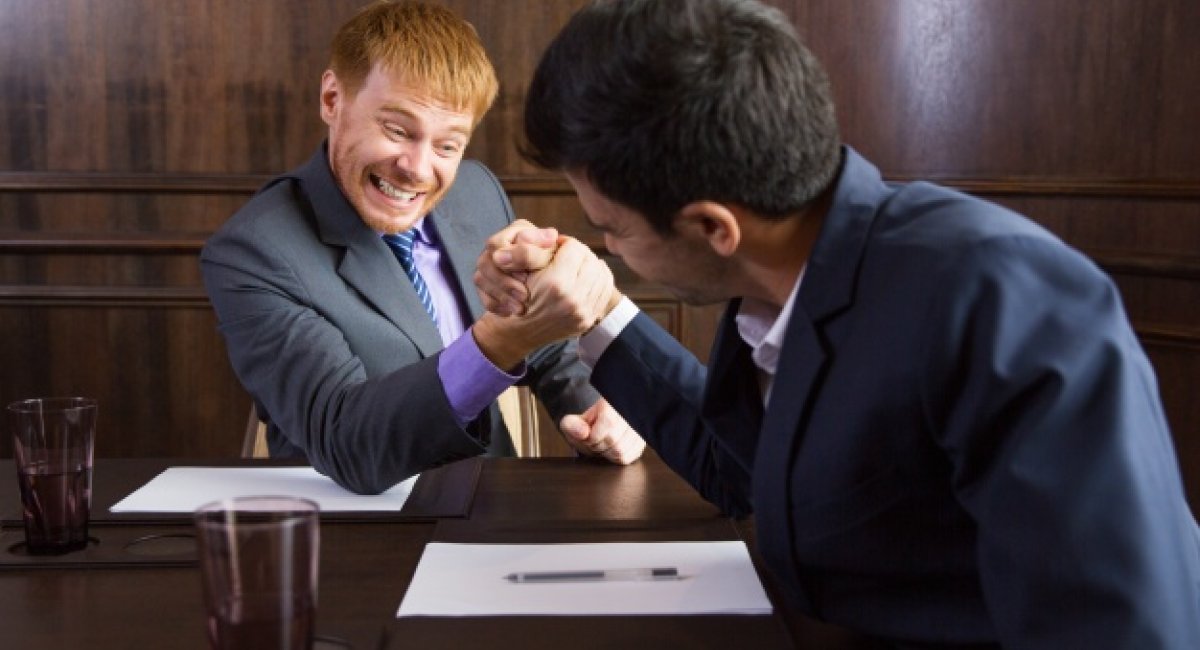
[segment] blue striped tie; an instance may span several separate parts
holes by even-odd
[[[435,308],[428,289],[414,262],[413,255],[413,249],[414,237],[416,233],[416,229],[410,229],[402,233],[385,235],[383,239],[393,252],[413,285],[422,304],[436,326],[437,320]]]

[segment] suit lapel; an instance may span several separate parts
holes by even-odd
[[[758,536],[763,555],[795,585],[801,584],[792,550],[793,528],[790,521],[791,497],[790,469],[807,433],[806,421],[830,360],[823,339],[823,330],[829,322],[852,305],[857,274],[876,217],[891,191],[882,181],[878,171],[847,146],[845,161],[832,204],[805,270],[804,277],[791,314],[757,448],[753,485],[755,511],[758,530],[771,532]]]
[[[479,318],[483,312],[483,307],[475,288],[473,275],[476,267],[478,253],[481,249],[480,244],[485,235],[478,232],[472,220],[460,217],[456,218],[449,212],[453,206],[444,202],[435,209],[431,216],[435,220],[438,233],[442,241],[442,253],[448,258],[471,317],[466,324],[469,328],[472,320]]]
[[[347,247],[345,254],[337,272],[404,333],[427,358],[443,348],[439,332],[427,313],[411,282],[403,272],[398,262],[382,240],[367,229],[370,236],[369,240],[356,242]]]
[[[708,367],[708,377],[703,402],[703,415],[721,435],[718,439],[742,466],[748,475],[752,474],[763,415],[757,371],[750,356],[750,349],[737,332],[735,319],[741,300],[733,300],[727,308],[718,328]]]
[[[877,169],[846,146],[844,164],[830,209],[804,271],[804,277],[791,314],[775,377],[771,400],[764,418],[763,433],[765,446],[760,443],[758,459],[777,470],[785,469],[777,463],[787,462],[794,448],[783,448],[783,439],[799,443],[798,429],[827,360],[821,332],[827,323],[852,305],[857,274],[876,217],[891,191],[883,182]]]
[[[797,303],[793,310],[777,368],[770,402],[765,414],[756,455],[752,486],[757,527],[771,533],[758,535],[760,549],[769,564],[777,568],[794,585],[801,585],[792,553],[794,532],[790,520],[790,468],[798,446],[802,444],[803,433],[801,421],[808,409],[826,363],[826,355],[809,317]],[[798,596],[808,597],[797,588]]]
[[[410,339],[423,355],[429,357],[443,348],[441,337],[400,265],[382,239],[365,224],[344,196],[334,180],[328,166],[325,150],[324,145],[298,172],[298,177],[313,207],[320,238],[328,245],[346,249],[337,271],[340,276]]]

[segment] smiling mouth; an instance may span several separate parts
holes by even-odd
[[[410,202],[424,193],[420,192],[401,190],[380,176],[370,173],[369,178],[374,187],[387,197],[399,201]]]

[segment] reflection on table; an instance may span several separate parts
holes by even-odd
[[[752,536],[750,522],[730,522],[650,453],[642,460],[628,468],[576,459],[472,459],[424,474],[414,490],[417,510],[403,514],[375,513],[352,517],[322,516],[318,622],[319,647],[386,648],[417,647],[559,648],[620,647],[753,647],[874,648],[869,642],[794,614],[765,574],[763,579],[777,611],[773,616],[607,617],[574,616],[544,617],[394,618],[425,544],[431,541],[490,543],[726,540]],[[14,479],[0,481],[0,636],[13,648],[205,648],[200,586],[189,517],[114,516],[106,509],[168,466],[213,464],[172,459],[98,459],[96,465],[91,535],[95,541],[86,551],[54,558],[34,558],[21,554],[20,502]],[[10,461],[0,462],[0,476],[14,476]]]

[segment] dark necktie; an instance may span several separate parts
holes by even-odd
[[[415,229],[410,229],[402,233],[391,235],[384,235],[383,239],[393,252],[413,285],[422,304],[436,326],[437,320],[435,308],[428,289],[414,262],[413,253],[413,248]]]

